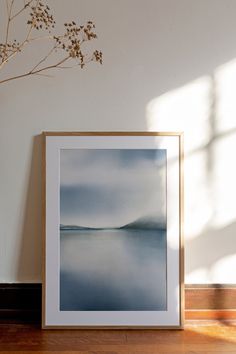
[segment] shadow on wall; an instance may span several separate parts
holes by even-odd
[[[236,277],[232,269],[236,269],[236,246],[235,242],[236,226],[236,210],[235,206],[236,194],[235,182],[236,178],[236,170],[234,166],[234,151],[236,151],[236,102],[235,98],[236,86],[236,59],[216,69],[212,75],[202,77],[182,87],[167,93],[150,101],[147,106],[147,121],[149,130],[170,131],[184,131],[185,135],[185,238],[186,264],[186,283],[236,283]]]
[[[23,226],[21,234],[21,246],[19,254],[17,271],[18,270],[17,278],[19,282],[32,278],[32,274],[41,274],[41,265],[42,233],[41,211],[42,209],[42,178],[41,180],[42,172],[42,139],[41,135],[33,136],[33,142],[32,155],[30,169],[25,206],[23,215],[24,217]],[[22,280],[22,274],[24,277]]]

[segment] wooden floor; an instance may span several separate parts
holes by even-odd
[[[138,354],[160,354],[164,353],[173,354],[194,354],[198,353],[211,354],[227,353],[236,354],[236,323],[210,322],[197,321],[187,323],[185,330],[83,330],[46,330],[42,331],[38,325],[22,324],[0,324],[0,354],[6,353],[13,354],[29,353],[36,354],[43,353],[76,354],[115,354],[119,353]]]

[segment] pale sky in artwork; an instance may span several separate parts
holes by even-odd
[[[166,151],[160,149],[144,150],[134,149],[130,150],[122,149],[109,149],[105,150],[101,149],[67,149],[60,151],[60,223],[64,225],[74,225],[82,227],[97,228],[119,228],[131,223],[138,223],[140,222],[165,224],[166,216]]]

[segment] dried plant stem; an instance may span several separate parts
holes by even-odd
[[[34,75],[35,75],[46,77],[51,78],[54,76],[52,75],[39,73],[35,73]]]
[[[53,52],[56,48],[58,46],[53,46],[52,48],[47,55],[46,55],[35,65],[31,71],[32,71],[32,72],[44,62],[48,59],[48,58]]]
[[[33,69],[26,73],[16,76],[5,79],[0,81],[0,84],[10,81],[18,79],[32,75],[39,75],[39,73],[43,72],[43,71],[56,68],[60,68],[60,65],[67,61],[70,57],[71,56],[67,56],[56,64],[55,64],[39,69],[35,71],[33,71]]]
[[[74,65],[66,66],[61,66],[61,65],[56,68],[61,69],[71,69],[82,65],[81,64],[80,62]],[[84,63],[85,65],[92,61],[92,58],[88,58],[87,60],[84,60]]]
[[[33,38],[29,38],[30,35],[32,31],[32,25],[29,30],[26,38],[20,45],[19,47],[21,51],[22,50],[24,46],[31,43],[32,42],[39,40],[49,39],[53,39],[53,37],[52,35],[48,36],[37,37]],[[0,64],[0,69],[11,59],[19,53],[20,52],[16,50],[16,51],[11,54],[4,60]],[[56,48],[55,46],[52,50],[53,52],[53,49],[57,49]]]
[[[24,1],[24,7],[16,13],[9,19],[12,20],[23,12],[26,8],[28,6],[34,1],[32,0],[28,1],[26,4]]]
[[[30,35],[32,31],[33,27],[33,24],[30,25],[27,35],[23,42],[19,45],[18,50],[15,50],[12,54],[8,55],[4,60],[3,59],[0,65],[0,69],[11,59],[19,53],[25,45],[31,42]],[[7,29],[6,38],[6,42],[7,44],[8,34],[9,36],[10,21],[12,20],[17,16],[23,11],[25,10],[26,6],[25,6],[17,13],[13,16],[11,17],[12,8],[14,1],[15,0],[12,0],[9,11],[8,18]],[[27,3],[29,4],[34,0],[31,0]],[[36,6],[39,2],[39,0],[37,0]],[[8,5],[8,0],[6,0],[7,2]]]
[[[0,69],[2,69],[3,66],[11,59],[19,53],[19,51],[17,50],[13,52],[13,53],[6,57],[8,58],[4,59],[0,65]],[[25,40],[20,46],[20,50],[21,49],[28,43],[29,43],[29,40]]]
[[[16,50],[8,56],[7,55],[6,59],[4,59],[0,65],[0,69],[11,59],[19,53],[19,50]],[[19,47],[20,50],[27,44],[31,41],[30,40],[26,38],[21,44]]]
[[[38,60],[31,70],[19,75],[10,77],[0,80],[0,84],[32,75],[36,75],[49,76],[44,71],[57,68],[59,69],[70,68],[77,66],[84,67],[89,61],[95,61],[102,64],[102,51],[94,50],[90,57],[84,53],[82,46],[84,42],[97,38],[97,36],[94,30],[95,26],[92,21],[87,21],[86,25],[80,25],[73,21],[64,23],[64,33],[57,35],[52,35],[51,32],[54,29],[56,22],[50,8],[45,0],[22,0],[21,6],[17,8],[14,6],[16,2],[15,0],[5,0],[6,14],[6,23],[5,38],[3,43],[0,43],[0,70],[13,58],[23,51],[24,47],[38,40],[49,40],[53,42],[52,47],[48,53],[45,56]],[[21,15],[25,11],[28,15],[28,19],[26,23],[27,29],[24,39],[17,41],[17,39],[9,40],[14,19]],[[58,52],[56,51],[64,52],[65,57],[55,64],[51,65],[46,64],[47,59],[54,53]],[[31,35],[33,31],[41,31],[47,31],[47,35],[37,36]],[[69,66],[61,65],[71,58],[77,64]]]
[[[53,35],[49,35],[47,36],[43,36],[35,37],[31,37],[30,40],[31,42],[41,40],[49,39],[53,39],[55,37]]]
[[[8,0],[5,0],[7,12],[7,13],[9,17],[9,9]]]
[[[29,38],[30,38],[30,35],[32,31],[33,27],[33,22],[30,26],[30,27],[26,36],[26,38],[22,43],[20,46],[20,51],[23,47],[23,46],[31,41]],[[38,6],[39,0],[37,0],[36,6]],[[34,0],[32,0],[27,4],[29,4]],[[18,15],[16,13],[16,15],[14,17]],[[23,10],[25,9],[24,7]]]
[[[8,4],[8,0],[6,0],[7,6],[8,16],[7,20],[6,35],[5,43],[6,45],[8,41],[9,31],[9,30],[11,19],[12,8],[14,3],[14,0],[11,0],[10,7]]]

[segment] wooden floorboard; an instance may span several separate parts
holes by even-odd
[[[37,354],[41,353],[78,354],[158,354],[166,353],[171,354],[195,354],[200,353],[205,354],[236,353],[236,324],[232,322],[212,321],[189,321],[186,325],[185,330],[46,330],[42,331],[38,325],[28,324],[0,324],[0,354],[15,354],[27,353]]]

